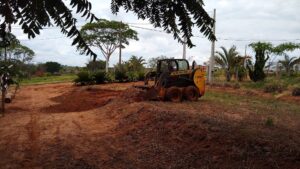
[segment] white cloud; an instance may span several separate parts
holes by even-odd
[[[265,1],[257,0],[203,0],[206,4],[205,8],[210,14],[215,7],[217,10],[217,36],[219,39],[216,45],[217,51],[221,45],[227,47],[236,45],[240,53],[244,53],[245,46],[251,42],[246,40],[263,40],[300,39],[300,15],[298,15],[300,7],[300,0],[263,0]],[[35,39],[28,41],[26,35],[24,35],[18,26],[13,31],[17,36],[25,44],[31,48],[36,52],[35,62],[57,61],[63,64],[72,65],[84,65],[89,58],[88,56],[81,55],[77,52],[75,47],[71,46],[72,41],[61,34],[59,29],[46,29],[42,31],[41,35]],[[132,41],[123,51],[123,59],[127,59],[132,55],[143,56],[147,60],[152,57],[163,55],[177,58],[182,56],[182,45],[172,38],[174,36],[163,33],[134,28],[139,34],[139,41]],[[138,20],[136,15],[132,13],[126,13],[122,11],[117,15],[113,15],[110,10],[110,4],[111,0],[91,0],[93,7],[93,12],[100,18],[112,19],[132,23],[141,23],[136,26],[154,28],[150,25],[147,25],[148,21]],[[187,53],[188,56],[195,56],[194,58],[199,63],[209,60],[211,44],[207,39],[203,38],[194,37],[193,41],[196,47],[188,50]],[[118,62],[118,51],[116,51],[112,57],[110,66]],[[85,19],[78,17],[78,25],[85,24]],[[100,52],[96,51],[99,55],[99,59],[104,59]],[[203,36],[195,29],[194,35],[198,35]],[[280,41],[273,41],[274,44],[283,43]],[[39,39],[50,39],[48,40],[37,40]],[[233,39],[243,41],[233,41]]]

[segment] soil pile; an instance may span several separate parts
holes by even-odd
[[[82,88],[75,88],[71,91],[66,92],[56,97],[50,99],[56,103],[42,109],[43,112],[52,113],[74,112],[80,112],[97,108],[101,107],[105,105],[114,98],[120,94],[120,91],[101,89],[89,87],[86,87]]]

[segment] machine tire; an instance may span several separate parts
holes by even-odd
[[[197,101],[199,97],[200,96],[199,91],[195,86],[189,86],[185,88],[184,89],[184,95],[185,99],[189,100],[190,101]]]
[[[171,87],[167,89],[166,95],[167,99],[173,102],[181,102],[182,100],[182,90],[181,92],[180,88],[176,87]]]

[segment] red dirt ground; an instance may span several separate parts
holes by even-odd
[[[131,99],[139,96],[139,91],[135,89],[127,89],[135,83],[111,84],[88,87],[76,87],[67,83],[63,84],[39,85],[22,87],[13,103],[8,106],[8,112],[0,121],[0,168],[47,168],[51,169],[58,168],[83,169],[102,168],[106,169],[144,168],[148,169],[169,168],[229,169],[236,168],[264,169],[271,168],[298,169],[300,165],[300,137],[299,128],[274,127],[270,128],[261,124],[257,121],[261,116],[253,114],[249,109],[236,107],[232,108],[217,105],[203,98],[198,102],[189,102],[177,103],[146,101]]]

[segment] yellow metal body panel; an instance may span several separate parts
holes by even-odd
[[[206,71],[205,73],[204,69],[197,69],[194,74],[194,82],[197,87],[199,90],[201,96],[203,96],[205,93],[205,86],[206,84],[205,79]]]

